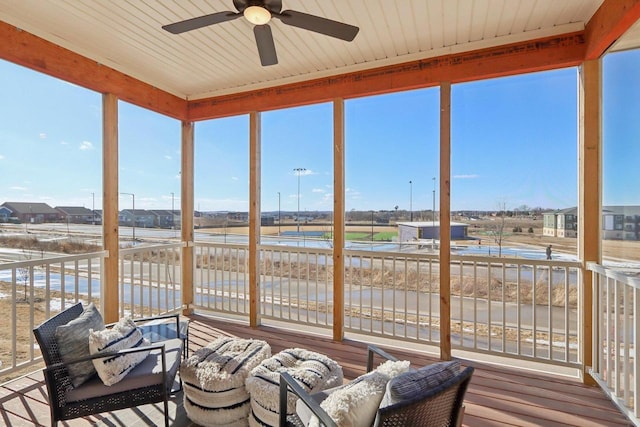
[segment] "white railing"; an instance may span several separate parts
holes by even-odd
[[[227,244],[216,244],[200,242],[196,242],[194,249],[194,272],[193,277],[194,299],[194,308],[217,311],[218,312],[245,316],[249,314],[249,282],[248,267],[249,251],[247,245]]]
[[[546,261],[453,255],[450,269],[450,282],[451,290],[450,307],[452,348],[572,366],[581,366],[578,335],[581,316],[579,312],[580,266],[577,262]],[[345,328],[349,331],[437,345],[440,341],[440,264],[435,254],[384,253],[346,250],[345,255]]]
[[[640,340],[640,316],[636,315],[640,312],[640,281],[637,277],[629,276],[594,263],[588,263],[587,268],[593,272],[593,343],[593,359],[590,373],[600,386],[635,425],[640,425],[640,365],[637,345]]]
[[[451,266],[451,340],[454,348],[580,368],[582,364],[579,335],[582,316],[579,305],[581,285],[580,263],[575,262],[465,256],[453,255]],[[347,249],[345,253],[344,317],[345,331],[438,345],[440,341],[440,265],[437,255]],[[260,314],[261,318],[329,328],[333,325],[333,270],[331,249],[277,245],[260,245]],[[196,243],[195,307],[244,316],[249,314],[248,247],[244,245]]]
[[[261,314],[263,318],[274,319],[322,327],[330,327],[333,323],[333,280],[332,253],[331,249],[283,246],[260,245],[261,296]]]
[[[28,260],[0,264],[0,303],[3,307],[1,325],[2,333],[0,337],[2,349],[0,353],[1,368],[0,373],[8,373],[37,362],[41,359],[32,331],[34,327],[61,310],[79,301],[84,303],[93,302],[100,307],[100,275],[102,259],[107,255],[105,251],[77,255],[35,259],[30,259],[40,255],[40,251],[28,251],[24,253]]]
[[[133,317],[140,317],[151,316],[178,311],[182,307],[181,282],[181,250],[184,245],[180,243],[173,243],[169,244],[158,244],[121,249],[119,256],[119,299],[120,316],[129,315]]]

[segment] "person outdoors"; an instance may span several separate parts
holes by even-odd
[[[551,253],[552,255],[552,245],[548,245],[546,249],[546,258],[547,260],[551,260],[552,258]]]

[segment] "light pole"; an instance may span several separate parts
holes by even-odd
[[[281,193],[279,192],[277,192],[278,196],[278,236],[280,236],[281,232]]]
[[[174,207],[174,192],[171,192],[172,200],[172,211],[171,209],[172,215],[172,220],[171,227],[172,225],[172,230],[175,230],[175,224]],[[175,237],[175,232],[174,235]]]
[[[132,196],[132,205],[133,225],[133,229],[132,231],[133,239],[134,243],[136,239],[135,232],[136,222],[135,203],[135,194],[131,193],[129,193],[121,192],[120,194],[124,195],[128,195]]]
[[[435,241],[436,234],[435,223],[435,203],[436,183],[436,179],[437,178],[433,177],[433,186],[434,184],[433,191],[433,199],[432,218],[432,224],[434,240]]]
[[[92,225],[95,225],[95,194],[96,193],[92,192]]]
[[[294,171],[297,175],[297,183],[298,187],[297,196],[297,231],[299,237],[300,229],[300,218],[299,220],[300,214],[300,177],[303,172],[306,171],[306,168],[295,168]]]
[[[412,182],[411,180],[409,181],[410,187],[410,220],[412,223],[413,219],[412,200]]]
[[[371,239],[373,243],[374,237],[374,212],[372,209],[371,214]]]

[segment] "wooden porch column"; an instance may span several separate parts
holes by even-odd
[[[260,279],[259,250],[261,225],[260,221],[261,217],[261,194],[260,190],[261,182],[261,117],[259,112],[254,111],[250,113],[250,156],[249,199],[250,203],[249,210],[249,275],[250,311],[249,316],[250,326],[253,327],[260,325]]]
[[[345,232],[345,170],[344,141],[344,99],[334,99],[333,104],[334,148],[334,201],[333,216],[334,220],[333,233],[333,266],[334,270],[333,281],[333,340],[342,341],[344,334],[344,270],[345,264],[344,260]]]
[[[595,384],[594,380],[587,374],[586,369],[592,366],[593,360],[592,354],[594,342],[594,333],[592,311],[593,304],[592,279],[592,273],[586,269],[586,262],[592,262],[601,263],[601,230],[602,170],[601,164],[602,148],[601,114],[602,96],[602,79],[601,60],[585,61],[581,67],[579,93],[580,114],[579,159],[578,230],[578,259],[582,262],[583,283],[582,301],[578,302],[583,308],[582,330],[580,339],[582,344],[582,358],[585,368],[582,377],[583,382],[589,384]]]
[[[450,252],[450,175],[451,153],[451,82],[441,82],[440,87],[440,166],[439,227],[440,246],[439,251],[440,275],[440,359],[445,360],[451,360],[451,326],[450,263],[451,259]]]
[[[193,122],[183,121],[181,126],[181,241],[187,244],[182,248],[181,273],[181,284],[183,311],[184,315],[191,314],[193,310],[190,306],[193,302],[193,269],[195,265],[194,260],[194,146],[194,126]]]
[[[118,218],[118,99],[114,94],[107,93],[102,95],[103,105],[103,226],[103,248],[108,251],[108,256],[104,259],[102,283],[102,292],[101,311],[106,323],[116,322],[119,317],[119,241]]]

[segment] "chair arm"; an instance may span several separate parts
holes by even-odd
[[[374,345],[368,345],[368,349],[367,368],[366,372],[369,372],[373,370],[373,366],[374,354],[380,356],[388,360],[394,361],[398,361],[399,359]]]
[[[146,317],[138,318],[130,318],[135,323],[146,322],[156,320],[160,320],[164,319],[175,318],[176,324],[176,330],[179,330],[179,315],[177,312],[172,314],[167,314],[155,316]],[[113,322],[104,326],[107,328],[111,327],[118,322]]]
[[[56,363],[45,367],[44,371],[49,371],[58,370],[69,365],[70,365],[95,359],[100,359],[130,353],[155,350],[156,349],[160,349],[164,359],[165,347],[164,343],[160,342],[151,345],[119,350],[119,351],[99,353],[75,359],[65,362]]]
[[[288,372],[280,372],[280,406],[279,411],[280,423],[280,427],[287,427],[287,398],[288,392],[292,392],[308,406],[315,416],[319,418],[321,425],[328,427],[337,427],[336,423],[330,417],[322,408],[298,383]]]

